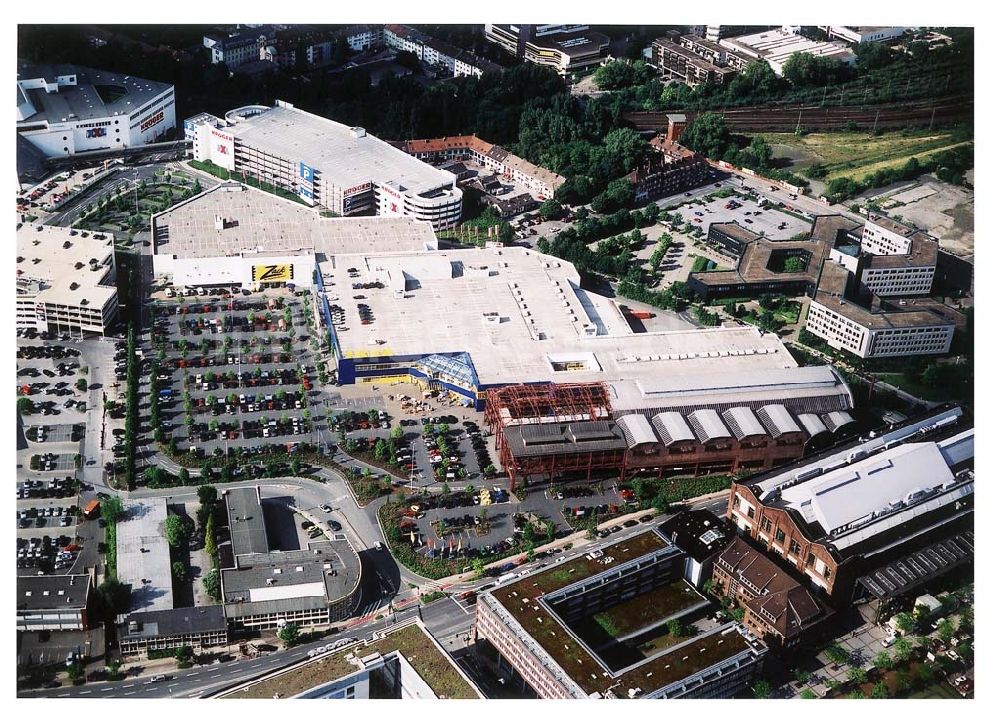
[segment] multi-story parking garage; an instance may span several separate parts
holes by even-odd
[[[404,217],[431,222],[435,230],[453,226],[461,218],[463,197],[453,174],[437,169],[370,135],[363,128],[347,126],[298,109],[279,100],[274,107],[249,106],[229,111],[222,120],[205,112],[184,121],[185,136],[193,141],[193,155],[196,160],[210,162],[233,173],[234,177],[253,178],[296,194],[308,206],[318,205],[342,216],[366,212],[389,217]]]

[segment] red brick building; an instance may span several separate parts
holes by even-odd
[[[732,484],[727,514],[742,534],[801,573],[813,588],[841,601],[852,599],[858,577],[919,547],[971,524],[974,486],[973,455],[974,429],[959,408],[951,408],[916,420],[864,442],[842,446],[775,471]],[[945,570],[933,562],[922,567],[933,573]]]
[[[712,580],[718,585],[718,595],[728,597],[745,610],[743,624],[772,648],[790,649],[799,644],[819,624],[832,614],[832,609],[817,599],[798,581],[781,569],[779,565],[741,538],[735,538],[714,563]]]

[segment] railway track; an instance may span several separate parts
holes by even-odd
[[[933,101],[916,101],[912,103],[862,106],[812,105],[806,106],[737,108],[715,111],[723,115],[728,128],[733,131],[782,132],[830,130],[844,130],[848,123],[854,123],[859,129],[870,128],[886,129],[913,126],[947,125],[973,120],[974,105],[971,99],[952,98]],[[677,110],[666,112],[637,111],[625,114],[624,118],[639,131],[662,131],[666,126],[668,113],[685,113],[689,121],[704,111]]]

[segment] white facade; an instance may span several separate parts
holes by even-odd
[[[203,46],[210,50],[210,59],[213,64],[224,63],[231,70],[235,69],[244,64],[260,59],[262,47],[274,42],[275,36],[273,31],[268,30],[264,32],[251,32],[238,33],[224,37],[203,36]]]
[[[836,37],[851,43],[882,42],[900,37],[905,31],[906,27],[869,27],[847,26],[819,26],[821,30],[825,30],[830,36]]]
[[[869,219],[865,225],[862,236],[861,250],[877,255],[905,255],[910,253],[911,242],[907,234],[892,230]]]
[[[185,121],[185,133],[193,139],[193,157],[200,161],[208,161],[232,172],[241,181],[243,174],[294,193],[310,206],[317,205],[344,216],[372,210],[381,216],[402,216],[432,222],[435,231],[453,226],[461,218],[463,198],[454,175],[434,168],[366,133],[365,129],[349,127],[331,120],[300,111],[280,100],[277,107],[252,106],[229,112],[225,121],[203,113]]]
[[[885,297],[898,296],[926,296],[930,294],[935,272],[935,266],[910,267],[904,266],[892,268],[866,268],[861,272],[861,283],[874,294]]]
[[[118,303],[113,237],[109,234],[91,234],[63,227],[25,225],[17,233],[16,325],[18,329],[31,329],[61,333],[107,335],[118,315]]]
[[[17,130],[20,135],[49,157],[65,157],[88,151],[137,147],[160,140],[166,132],[176,127],[174,88],[168,85],[106,72],[68,66],[62,75],[50,76],[47,69],[37,69],[46,74],[34,76],[30,68],[17,80]],[[112,86],[125,92],[113,99],[108,95],[106,103],[94,86]]]
[[[941,354],[946,353],[950,348],[955,326],[942,320],[939,324],[927,323],[910,326],[870,327],[852,319],[837,310],[836,306],[824,304],[814,299],[810,302],[806,326],[808,331],[822,338],[833,348],[848,351],[862,358]],[[886,316],[893,318],[899,315],[872,315],[873,322]],[[845,306],[851,302],[841,302]]]
[[[266,283],[266,274],[279,272],[279,283],[293,283],[298,288],[313,288],[316,263],[315,254],[273,255],[265,256],[243,255],[208,257],[175,257],[163,254],[153,255],[154,275],[170,276],[174,286],[210,286],[238,284],[247,289],[259,288],[262,282]]]

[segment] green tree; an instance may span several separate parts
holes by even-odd
[[[843,647],[837,644],[834,644],[826,648],[825,652],[830,661],[836,664],[841,665],[845,664],[849,659],[849,654]]]
[[[813,699],[817,699],[817,695],[810,689],[805,689],[800,695],[800,699],[807,699],[811,700]]]
[[[477,578],[485,577],[485,565],[481,558],[477,557],[472,560],[472,566]]]
[[[883,681],[876,683],[871,692],[871,699],[885,699],[889,698],[889,690],[887,684]]]
[[[733,143],[732,139],[721,114],[713,112],[706,112],[698,115],[686,128],[680,139],[681,144],[712,159],[720,159],[728,154]]]
[[[106,578],[97,588],[98,599],[101,604],[101,608],[106,617],[113,617],[127,611],[130,606],[131,592],[129,587],[121,583],[116,578]]]
[[[299,627],[295,624],[287,624],[278,631],[279,638],[283,641],[286,649],[291,648],[298,644],[301,637],[301,633]]]
[[[84,667],[78,658],[74,658],[72,662],[66,667],[67,674],[74,685],[78,685],[84,683]]]
[[[864,669],[857,667],[851,667],[848,672],[848,677],[851,682],[858,685],[867,681],[867,675]]]
[[[87,390],[88,385],[86,379],[82,377],[79,377],[76,383],[76,387],[79,391],[83,392]]]
[[[220,576],[218,570],[214,569],[204,575],[202,579],[204,588],[207,594],[214,600],[218,601],[221,597]]]
[[[873,660],[873,665],[879,669],[885,671],[891,667],[892,663],[889,653],[884,651],[878,654]]]
[[[102,501],[101,506],[101,517],[105,522],[106,525],[114,524],[124,517],[124,507],[121,498],[116,496]]]
[[[444,496],[449,496],[452,492],[449,486],[446,483],[442,485],[441,491],[441,495]]]
[[[175,548],[180,547],[186,540],[189,533],[189,523],[183,518],[174,514],[170,514],[167,518],[164,524],[164,533],[170,547]]]
[[[178,472],[178,478],[179,482],[183,485],[189,484],[190,478],[190,473],[186,467],[181,467]]]
[[[904,661],[909,658],[909,657],[912,652],[912,644],[908,638],[899,638],[894,644],[894,648],[897,657],[896,661]]]
[[[211,560],[215,561],[217,557],[217,547],[214,532],[214,517],[209,516],[206,522],[204,532],[204,542],[205,552]]]
[[[171,567],[172,573],[174,578],[179,581],[184,581],[187,576],[187,568],[182,561],[174,561]]]
[[[917,623],[915,618],[913,615],[906,613],[901,613],[896,615],[896,626],[905,634],[911,633],[916,627]]]
[[[772,692],[772,688],[769,682],[763,679],[759,679],[752,686],[752,691],[756,699],[767,699],[771,697]]]
[[[949,641],[954,636],[955,630],[955,624],[949,619],[945,619],[937,629],[938,635],[945,641]]]
[[[390,436],[392,440],[399,441],[404,437],[405,433],[401,425],[396,425],[391,431]]]
[[[539,208],[539,213],[545,220],[552,220],[561,218],[563,214],[563,208],[561,204],[554,199],[548,199],[541,204]]]

